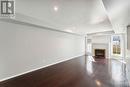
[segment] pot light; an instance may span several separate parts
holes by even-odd
[[[54,6],[53,10],[54,8],[54,12],[55,10],[57,12],[59,8],[57,7],[59,6]]]

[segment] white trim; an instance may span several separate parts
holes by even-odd
[[[9,23],[22,25],[34,27],[36,27],[40,29],[48,30],[52,31],[65,33],[77,36],[84,36],[84,35],[72,32],[69,32],[61,30],[56,29],[49,27],[44,26],[35,24],[33,23],[26,22],[14,19],[7,19],[1,18],[0,21],[4,22],[8,22]],[[16,15],[17,15],[17,14],[16,13]]]
[[[16,75],[12,76],[2,79],[0,79],[0,82],[13,78],[26,74],[37,70],[51,66],[59,63],[64,62],[69,60],[74,59],[78,57],[85,56],[83,55],[79,55],[77,56],[76,56],[72,58],[67,59],[53,63],[46,65],[45,66],[34,69],[21,73]]]

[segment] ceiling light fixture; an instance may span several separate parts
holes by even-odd
[[[54,6],[53,10],[54,8],[54,12],[55,10],[57,12],[59,8],[57,7],[59,6]]]

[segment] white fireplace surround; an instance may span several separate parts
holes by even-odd
[[[93,43],[92,46],[92,55],[95,56],[95,49],[104,49],[105,51],[105,57],[108,58],[109,58],[109,44],[103,43]]]

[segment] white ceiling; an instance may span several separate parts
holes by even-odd
[[[108,14],[108,16],[112,24],[114,31],[118,33],[125,32],[126,28],[127,25],[130,24],[130,18],[129,20],[130,16],[129,13],[129,9],[128,9],[130,5],[130,1],[128,0],[103,0],[104,5]]]
[[[117,0],[103,0],[103,3],[102,0],[15,0],[16,2],[16,13],[18,13],[26,16],[32,18],[34,18],[40,21],[41,26],[48,26],[48,27],[62,31],[72,32],[74,33],[83,34],[99,32],[105,31],[109,31],[113,30],[113,26],[111,23],[111,18],[115,23],[115,20],[114,20],[117,14],[113,16],[110,14],[108,14],[108,12],[112,13],[111,8],[112,10],[116,3],[118,5]],[[107,10],[104,9],[106,8]],[[105,4],[105,8],[104,6]]]

